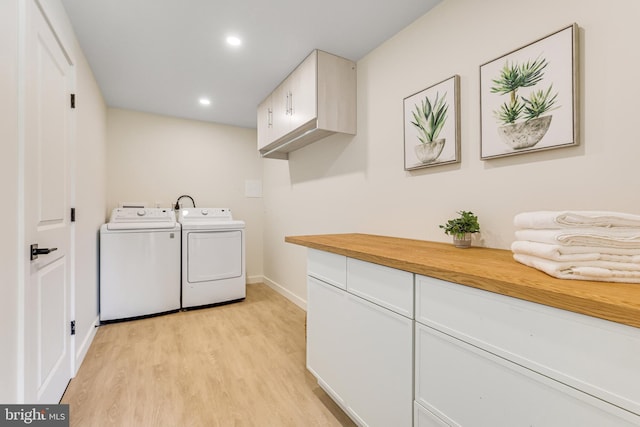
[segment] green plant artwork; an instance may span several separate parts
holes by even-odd
[[[415,109],[412,113],[414,120],[410,122],[416,127],[419,133],[417,138],[424,144],[431,143],[437,139],[447,119],[448,105],[445,101],[446,93],[440,98],[437,92],[435,99],[432,103],[428,96],[422,100],[420,105],[414,104]]]
[[[494,85],[490,88],[491,93],[496,93],[502,95],[508,95],[508,99],[493,113],[502,124],[515,124],[521,117],[526,121],[537,118],[550,111],[559,107],[554,108],[558,94],[553,92],[553,84],[549,86],[547,90],[535,90],[527,98],[518,94],[518,89],[535,86],[544,79],[544,70],[549,64],[546,59],[538,57],[534,62],[530,60],[522,64],[506,61],[498,78],[492,80]]]

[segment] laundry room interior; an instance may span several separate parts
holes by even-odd
[[[232,69],[252,91],[234,93],[251,101],[252,111],[234,120],[220,112],[236,107],[233,98],[217,102],[215,88],[192,89],[189,71],[175,79],[163,70],[139,71],[135,62],[126,62],[140,87],[110,105],[106,98],[120,89],[100,84],[98,76],[119,71],[113,51],[91,61],[78,28],[85,12],[97,3],[77,0],[8,0],[0,6],[0,50],[5,58],[0,64],[0,92],[5,101],[0,108],[0,184],[5,204],[0,215],[9,228],[0,247],[0,282],[5,295],[0,302],[0,335],[5,345],[0,357],[0,404],[39,403],[41,396],[30,353],[35,348],[33,306],[31,243],[52,247],[54,243],[31,241],[28,189],[35,175],[45,183],[47,167],[32,168],[29,158],[31,88],[37,85],[29,64],[41,57],[31,54],[33,15],[43,15],[72,70],[69,90],[76,96],[68,117],[69,147],[61,158],[69,175],[64,209],[74,208],[68,247],[52,253],[67,258],[68,291],[63,302],[65,323],[73,321],[73,337],[64,339],[72,385],[101,330],[100,307],[100,230],[118,207],[173,209],[182,195],[176,215],[183,208],[229,209],[233,220],[243,221],[243,273],[248,297],[231,298],[236,302],[186,312],[196,320],[207,310],[228,309],[250,302],[251,287],[261,299],[268,290],[282,300],[259,316],[266,329],[269,317],[289,335],[289,320],[279,316],[291,312],[298,323],[293,330],[304,347],[313,249],[353,258],[362,248],[337,249],[324,241],[299,236],[371,235],[454,246],[441,225],[461,211],[472,211],[479,219],[481,231],[473,236],[472,250],[510,251],[517,229],[513,217],[525,211],[608,211],[640,216],[640,192],[635,190],[640,154],[635,122],[640,89],[627,74],[640,66],[638,51],[640,3],[634,0],[616,0],[612,2],[475,0],[405,1],[416,16],[405,16],[405,24],[351,58],[338,36],[321,45],[307,45],[291,39],[273,49],[289,53],[289,63],[276,64],[248,38],[238,48],[224,45],[225,27],[208,33],[208,43],[228,57],[202,72],[216,73],[216,67]],[[568,27],[575,29],[575,139],[566,146],[483,159],[482,132],[481,68],[505,54],[527,46]],[[273,159],[259,150],[256,110],[260,104],[315,48],[345,58],[355,63],[356,133],[335,133]],[[457,77],[459,141],[456,162],[412,169],[406,167],[404,100],[453,76]],[[629,348],[640,348],[640,284],[611,286],[624,311],[609,307],[609,295],[585,290],[597,300],[583,311],[561,304],[553,309],[602,321],[629,338]],[[140,39],[130,39],[111,28],[114,51],[136,42],[139,56],[196,57],[206,63],[207,54],[195,47],[177,46],[172,37],[175,22],[162,14],[167,34],[150,34],[143,29],[152,14],[122,17],[139,23]],[[620,392],[593,379],[576,385],[565,371],[558,383],[597,401],[621,425],[640,423],[640,393],[628,388]],[[350,413],[352,407],[329,392],[306,371],[309,396],[319,400],[318,425],[385,425]],[[409,396],[407,425],[464,425],[435,402],[433,408]],[[339,15],[343,3],[334,1],[307,6],[325,20],[303,19],[302,27],[331,26],[329,6]],[[262,5],[253,2],[240,8],[257,39],[261,31],[277,31],[259,21]],[[207,2],[167,7],[187,19]],[[144,108],[158,99],[167,99],[185,114],[169,112],[162,106]],[[244,54],[262,58],[265,69],[249,69]],[[249,84],[253,73],[270,77],[269,87]],[[359,38],[349,26],[336,28],[345,37]],[[552,379],[552,363],[535,372]],[[221,363],[216,352],[205,345],[209,360]],[[162,8],[148,2],[137,2],[140,10]],[[437,421],[420,423],[420,409]],[[224,420],[247,421],[231,410]],[[241,385],[248,381],[243,367],[237,370]],[[551,300],[564,281],[554,279]],[[199,96],[211,97],[211,105],[198,105]],[[147,83],[156,85],[153,94],[143,92]],[[273,414],[259,405],[254,414]],[[277,342],[294,353],[285,338]],[[228,28],[241,25],[236,15]],[[547,276],[509,259],[514,265]],[[473,276],[472,268],[456,274]],[[372,23],[385,18],[373,13]],[[218,5],[221,15],[231,7]],[[410,336],[418,330],[416,316]],[[375,254],[363,260],[376,263]],[[390,243],[390,253],[401,249]],[[481,265],[492,268],[492,258]],[[489,273],[500,277],[500,267]],[[603,372],[616,370],[607,364]]]

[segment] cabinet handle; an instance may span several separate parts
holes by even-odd
[[[290,115],[294,116],[293,99],[293,95],[291,91],[290,93]]]
[[[273,110],[270,108],[268,108],[268,127],[271,128],[273,127]]]

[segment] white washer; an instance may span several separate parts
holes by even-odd
[[[180,225],[176,220],[175,212],[171,209],[153,208],[118,208],[113,210],[109,222],[101,226],[100,233],[100,321],[117,320],[162,313],[180,309]]]
[[[233,219],[230,209],[224,208],[184,208],[179,211],[178,220],[182,226],[182,308],[188,308],[244,299],[246,295],[245,257],[245,225],[243,221]]]

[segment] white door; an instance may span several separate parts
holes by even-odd
[[[24,110],[24,168],[22,172],[24,181],[25,273],[24,349],[25,353],[24,380],[25,401],[31,403],[58,403],[71,376],[70,299],[70,232],[69,211],[70,189],[70,90],[73,80],[71,65],[35,0],[27,2]],[[30,260],[30,244],[38,244],[40,249],[58,248],[50,254],[40,254],[36,260]]]

